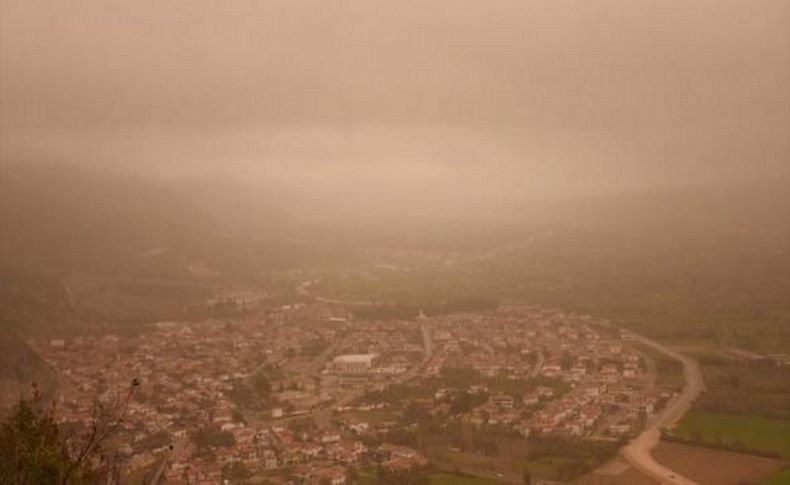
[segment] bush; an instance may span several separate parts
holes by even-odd
[[[223,431],[215,426],[209,426],[197,430],[192,433],[191,438],[192,440],[198,448],[205,448],[212,447],[216,448],[223,447],[233,447],[236,443],[234,435],[228,431]]]
[[[12,485],[41,484],[69,484],[98,483],[100,475],[107,475],[114,471],[104,464],[94,466],[106,441],[118,432],[127,408],[140,382],[134,380],[127,396],[109,407],[95,404],[93,418],[88,425],[75,428],[72,433],[67,433],[59,426],[54,405],[45,406],[36,386],[30,399],[21,399],[0,427],[0,483]]]

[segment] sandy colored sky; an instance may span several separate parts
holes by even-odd
[[[461,196],[510,197],[589,193],[649,186],[788,177],[790,159],[790,2],[783,0],[739,0],[653,1],[638,0],[452,1],[68,0],[0,0],[1,153],[4,161],[52,160],[137,170],[167,176],[219,175],[269,183],[276,180],[307,191],[326,188],[337,195],[350,185],[365,184],[367,197],[395,197],[410,191],[425,193],[438,190]]]

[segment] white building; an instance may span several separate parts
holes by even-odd
[[[363,373],[371,369],[379,356],[373,352],[368,354],[348,354],[336,356],[333,362],[333,369],[340,373]]]

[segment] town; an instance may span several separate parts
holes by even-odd
[[[513,440],[611,443],[613,451],[638,432],[680,390],[657,381],[656,365],[650,353],[627,334],[587,316],[528,306],[504,306],[492,311],[436,316],[421,315],[413,320],[360,320],[340,305],[311,301],[232,319],[208,319],[196,322],[160,322],[134,336],[100,335],[51,340],[31,340],[30,345],[60,374],[57,402],[61,422],[89,426],[96,417],[96,400],[108,408],[119,403],[128,386],[134,391],[125,407],[121,431],[113,440],[114,458],[125,477],[160,473],[171,483],[208,484],[249,480],[261,483],[352,483],[367,474],[394,478],[435,468],[503,478],[508,470],[459,468],[452,456],[496,454],[497,436]]]

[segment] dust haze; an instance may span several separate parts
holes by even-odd
[[[155,2],[22,2],[4,0],[2,7],[2,150],[4,161],[50,160],[174,178],[227,176],[251,183],[286,186],[302,197],[344,197],[351,204],[426,204],[437,200],[506,199],[614,192],[640,188],[788,177],[790,106],[790,45],[787,22],[790,11],[786,1],[734,2],[426,2],[416,5],[393,2]]]
[[[25,409],[32,383],[55,404],[60,431],[37,450],[0,446],[0,483],[35,483],[35,461],[64,472],[57,484],[104,476],[98,483],[459,483],[674,483],[785,483],[790,456],[790,6],[788,0],[523,0],[327,1],[305,0],[0,0],[0,417]],[[96,401],[131,416],[124,426],[97,423],[87,412]],[[107,442],[79,441],[82,431],[108,426]],[[0,445],[25,436],[9,422],[0,429]],[[128,401],[111,402],[120,381],[133,382]],[[63,450],[88,449],[80,460]]]

